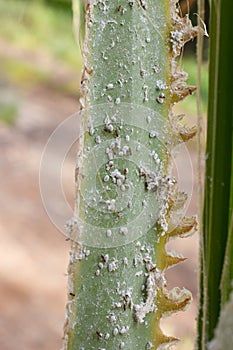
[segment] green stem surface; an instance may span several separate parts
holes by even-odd
[[[67,317],[64,348],[69,350],[112,349],[157,349],[161,344],[175,341],[174,337],[165,337],[159,329],[159,320],[163,314],[184,308],[191,298],[188,292],[176,289],[170,293],[166,292],[164,272],[165,268],[183,259],[173,256],[167,256],[165,245],[169,237],[169,228],[173,236],[180,234],[166,220],[169,209],[177,202],[182,202],[184,196],[171,198],[175,184],[168,171],[168,161],[171,149],[177,139],[169,123],[172,98],[182,99],[187,92],[182,90],[182,80],[177,90],[173,91],[170,85],[181,76],[172,77],[172,50],[179,50],[180,38],[174,29],[171,17],[171,7],[174,13],[175,4],[169,0],[158,1],[148,0],[115,0],[96,0],[85,3],[86,16],[85,20],[86,32],[83,44],[84,65],[80,103],[84,108],[80,115],[81,129],[83,133],[81,138],[77,169],[77,195],[75,217],[70,234],[73,239],[69,269],[69,301],[67,305]],[[194,223],[189,223],[188,229],[186,224],[186,231],[191,230]],[[174,34],[171,40],[171,30]]]

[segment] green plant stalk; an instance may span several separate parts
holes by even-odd
[[[195,130],[181,129],[175,124],[171,110],[172,105],[182,99],[191,92],[193,88],[185,86],[185,75],[174,62],[184,43],[197,33],[188,20],[180,18],[176,11],[176,1],[129,0],[105,1],[85,1],[85,36],[83,44],[83,54],[84,64],[80,102],[83,109],[81,113],[81,129],[83,133],[81,138],[76,175],[77,187],[75,217],[68,227],[72,243],[69,271],[67,318],[65,326],[64,350],[105,349],[157,349],[163,344],[175,342],[176,338],[163,335],[159,327],[160,317],[185,308],[192,298],[186,289],[166,291],[165,269],[183,260],[166,252],[165,246],[170,237],[183,236],[191,232],[196,225],[195,218],[184,219],[179,212],[185,201],[186,196],[178,191],[169,171],[170,149],[177,143],[188,139],[195,134]],[[132,197],[116,209],[114,199],[121,201],[129,186]],[[121,184],[115,179],[112,170],[120,172]],[[152,159],[147,167],[143,165],[143,157]],[[130,137],[130,146],[124,155],[122,146],[127,146]]]
[[[232,160],[231,158],[231,173],[230,196],[229,215],[228,228],[228,232],[226,250],[224,259],[224,263],[223,270],[221,278],[221,310],[224,306],[226,302],[227,303],[229,300],[230,295],[233,289],[233,175],[232,177],[233,171],[233,149],[231,153]],[[233,134],[232,137],[233,139]]]
[[[232,230],[230,222],[232,214],[232,191],[231,187],[232,167],[232,139],[233,105],[231,93],[233,86],[233,81],[230,73],[233,57],[233,50],[229,43],[233,34],[232,16],[233,12],[229,1],[216,0],[211,2],[210,41],[209,86],[208,124],[207,129],[206,165],[205,186],[205,197],[203,227],[204,231],[203,258],[203,269],[201,284],[204,290],[204,301],[200,308],[199,325],[201,334],[199,334],[199,349],[206,349],[206,345],[213,337],[215,328],[219,317],[221,306],[221,300],[223,304],[229,299],[229,294],[231,289],[232,263]],[[224,268],[224,261],[229,266]]]

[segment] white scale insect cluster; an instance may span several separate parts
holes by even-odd
[[[158,289],[162,288],[166,285],[166,281],[163,274],[155,267],[154,266],[149,268],[148,275],[146,283],[146,301],[141,303],[141,304],[134,305],[135,315],[136,319],[138,323],[144,323],[146,315],[151,312],[155,312],[157,310],[157,306],[155,304],[155,300],[157,293]]]
[[[112,160],[116,156],[120,157],[127,156],[131,155],[131,151],[130,147],[126,144],[122,145],[122,141],[120,136],[117,136],[115,140],[111,141],[109,145],[108,145],[106,149],[106,153],[108,156],[109,160]],[[127,134],[127,138],[126,141],[129,142],[129,137]]]
[[[155,264],[152,262],[154,253],[153,248],[147,245],[143,244],[139,241],[135,242],[135,246],[139,251],[135,254],[134,261],[134,265],[136,268],[140,268],[144,267],[144,269],[136,272],[136,276],[144,275],[146,279],[145,286],[143,283],[141,290],[146,292],[146,297],[145,301],[144,301],[139,304],[134,304],[131,302],[133,309],[135,313],[135,318],[138,323],[144,323],[146,315],[157,310],[157,306],[155,304],[155,300],[157,293],[158,289],[165,287],[166,281],[163,272],[159,271]]]

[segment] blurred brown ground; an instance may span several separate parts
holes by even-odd
[[[29,92],[15,91],[15,98],[20,99],[19,115],[14,126],[0,125],[0,147],[1,151],[0,162],[0,241],[1,246],[0,281],[0,307],[1,311],[0,320],[0,350],[7,350],[20,349],[25,350],[46,350],[59,349],[61,345],[64,309],[66,300],[66,268],[68,261],[69,244],[50,222],[42,205],[39,188],[39,170],[40,160],[45,143],[53,130],[61,121],[77,110],[77,99],[62,96],[44,88],[36,88]],[[71,193],[73,189],[73,173],[69,173],[68,181]]]

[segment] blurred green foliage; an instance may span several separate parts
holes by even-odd
[[[11,125],[13,125],[17,117],[18,110],[17,105],[13,103],[9,103],[0,101],[0,120],[6,124]]]
[[[0,0],[0,49],[2,43],[10,49],[9,54],[5,55],[4,50],[0,50],[0,57],[1,61],[0,72],[13,83],[29,86],[36,84],[46,84],[67,93],[77,93],[82,62],[80,50],[78,46],[77,39],[74,35],[72,13],[72,0]],[[194,54],[189,52],[185,56],[182,65],[189,74],[188,84],[196,86],[197,67]],[[56,68],[50,70],[50,66],[45,67],[49,60],[56,63],[56,67],[59,67],[59,63],[73,73],[69,75],[68,80],[60,81],[58,85],[55,78]],[[188,114],[196,114],[196,99],[195,95],[184,100],[178,107]],[[208,83],[207,70],[207,64],[203,64],[203,70],[202,83],[203,109],[206,112]],[[20,51],[20,60],[17,55]],[[37,55],[40,59],[34,60]]]
[[[1,37],[18,46],[22,49],[27,49],[33,51],[40,51],[46,54],[52,55],[56,58],[62,60],[74,68],[80,68],[81,64],[81,56],[73,34],[72,19],[72,9],[70,1],[58,1],[52,0],[48,1],[22,0],[0,0],[0,22],[1,20],[0,33]],[[62,3],[67,3],[66,6],[61,6]]]
[[[51,78],[45,63],[55,61],[59,68],[59,62],[70,71],[74,72],[74,79],[78,80],[81,67],[81,56],[80,51],[73,33],[72,10],[72,5],[71,1],[66,0],[51,0],[47,1],[37,0],[0,0],[0,19],[1,23],[0,30],[0,44],[3,48],[0,52],[1,66],[1,70],[7,78],[10,76],[11,80],[15,78],[18,83],[19,75],[22,82],[27,81],[31,70],[32,81],[35,82],[35,76],[39,77],[39,81],[43,80],[47,81]],[[34,62],[33,57],[38,54],[41,59]],[[23,64],[22,61],[22,55],[26,56]],[[31,58],[31,61],[28,68],[28,62]],[[11,63],[8,62],[9,55]],[[20,60],[17,58],[20,54]],[[7,50],[3,49],[7,46]],[[54,74],[53,70],[50,74]]]

